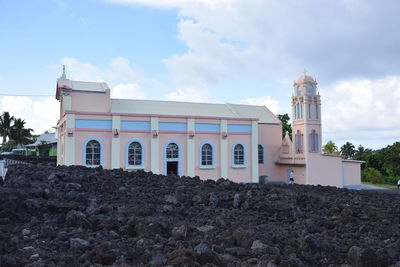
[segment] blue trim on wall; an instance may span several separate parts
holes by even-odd
[[[231,164],[233,166],[245,166],[247,163],[247,152],[245,144],[241,143],[242,142],[238,142],[232,145],[231,156],[232,161]],[[239,144],[243,146],[244,158],[243,156],[244,160],[244,163],[239,165],[235,164],[234,163],[234,149],[236,145],[238,145]]]
[[[199,145],[199,166],[202,167],[207,167],[214,166],[214,168],[216,164],[215,150],[215,146],[210,142],[204,142]],[[206,144],[209,144],[212,148],[212,164],[210,165],[202,165],[202,146]]]
[[[145,147],[143,143],[143,142],[138,139],[132,139],[128,141],[125,148],[125,166],[130,167],[143,167],[144,169],[145,165],[144,163],[145,161]],[[129,145],[133,142],[137,142],[141,145],[142,149],[142,164],[140,165],[130,165],[128,159],[128,155]]]
[[[112,121],[110,120],[92,120],[78,119],[76,120],[75,121],[75,128],[98,129],[112,129]]]
[[[121,130],[141,130],[150,131],[151,129],[151,123],[147,121],[128,121],[122,120],[121,123]]]
[[[202,123],[196,123],[195,126],[195,131],[198,132],[220,132],[220,124],[216,124]]]
[[[86,147],[88,143],[89,142],[93,140],[98,141],[100,145],[100,165],[103,166],[104,166],[104,143],[99,138],[95,137],[89,137],[91,138],[87,138],[83,143],[82,150],[83,155],[82,158],[82,165],[87,167],[98,166],[96,165],[86,165]]]
[[[251,125],[232,124],[228,124],[228,132],[234,132],[247,133],[251,133],[252,127]]]
[[[344,186],[344,188],[349,189],[357,190],[361,190],[361,185],[360,184],[358,185],[348,185]]]
[[[265,146],[263,144],[259,144],[257,145],[261,145],[263,150],[263,162],[261,163],[258,164],[265,164],[266,162],[266,153]],[[258,154],[258,146],[257,148],[257,156]],[[257,160],[258,162],[258,159]]]
[[[181,176],[182,174],[182,156],[183,150],[182,152],[182,147],[179,142],[178,142],[175,140],[170,140],[165,143],[163,149],[164,167],[164,174],[167,175],[167,162],[174,162],[174,161],[178,162],[178,173],[177,175]],[[178,147],[178,158],[167,158],[166,155],[166,150],[167,146],[171,143],[175,143]]]
[[[160,122],[159,125],[159,130],[162,131],[187,131],[187,125],[186,123],[174,122]]]

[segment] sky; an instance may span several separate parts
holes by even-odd
[[[317,80],[322,103],[322,132],[323,144],[332,139],[339,147],[349,140],[353,144],[375,149],[384,147],[400,140],[400,35],[398,31],[400,24],[400,2],[396,0],[286,0],[36,0],[22,0],[14,1],[0,0],[0,112],[6,111],[25,120],[28,126],[38,134],[55,126],[59,115],[59,105],[54,96],[56,80],[62,73],[62,64],[66,65],[67,79],[90,81],[106,81],[112,90],[112,98],[126,98],[265,105],[276,114],[291,113],[290,104],[294,81],[303,74],[304,69]]]

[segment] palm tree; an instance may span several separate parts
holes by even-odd
[[[357,151],[355,150],[355,146],[351,143],[350,142],[346,142],[340,149],[341,155],[346,159],[350,159],[354,156]]]
[[[13,143],[14,147],[21,147],[21,145],[27,144],[31,142],[32,142],[32,135],[31,133],[33,130],[29,128],[25,128],[25,121],[19,118],[13,120],[14,122],[10,132],[10,141]]]
[[[339,154],[338,148],[337,147],[333,141],[329,141],[323,148],[324,149],[322,149],[324,153],[329,154]]]
[[[12,116],[10,116],[9,112],[3,112],[3,113],[0,117],[0,136],[2,136],[2,144],[4,145],[6,142],[7,137],[10,137],[11,130],[12,126],[12,122],[13,122],[15,118]]]

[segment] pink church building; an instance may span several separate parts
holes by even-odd
[[[289,178],[293,176],[295,183],[301,184],[324,185],[356,189],[360,189],[360,161],[344,160],[338,155],[329,155],[321,153],[321,104],[316,81],[312,77],[304,75],[295,82],[292,99],[293,143],[287,134],[282,140],[282,126],[280,120],[265,106],[201,103],[123,99],[111,99],[109,86],[103,82],[86,82],[69,80],[64,73],[57,81],[56,98],[60,103],[60,118],[58,122],[58,147],[57,164],[62,165],[81,165],[93,167],[101,165],[107,169],[144,170],[159,174],[175,174],[181,176],[198,176],[204,179],[216,179],[223,177],[236,182],[257,183],[261,178],[270,182],[289,182]]]

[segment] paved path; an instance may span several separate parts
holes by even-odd
[[[361,187],[362,190],[365,190],[369,192],[374,192],[390,194],[400,194],[400,190],[398,189],[389,189],[376,186],[367,184],[362,184]]]
[[[389,189],[385,188],[372,185],[366,184],[361,184],[361,189],[364,190],[391,190],[393,189]]]

